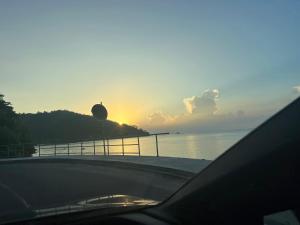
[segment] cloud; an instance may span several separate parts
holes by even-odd
[[[263,122],[267,118],[263,115],[247,115],[239,112],[235,113],[217,114],[210,117],[205,117],[207,118],[202,117],[190,118],[186,120],[181,122],[180,124],[176,123],[170,126],[168,130],[178,130],[184,133],[195,132],[201,132],[205,133],[209,132],[216,133],[232,131],[253,129]]]
[[[151,114],[148,117],[148,123],[151,125],[162,125],[167,124],[172,122],[177,118],[172,116],[171,115],[160,112],[156,112]]]
[[[172,111],[172,114],[162,111],[156,112],[148,116],[148,120],[144,119],[141,126],[152,132],[171,132],[194,133],[198,132],[205,133],[215,133],[228,132],[242,130],[251,130],[256,127],[271,116],[274,112],[278,110],[279,104],[266,107],[259,102],[249,102],[249,106],[244,102],[239,103],[226,105],[226,98],[221,106],[219,103],[220,90],[216,89],[207,89],[200,94],[184,98],[183,101],[184,105],[181,106],[181,111],[176,112]],[[291,86],[289,91],[293,90],[294,94],[300,95],[300,83],[299,85]],[[222,109],[222,105],[226,106]]]
[[[223,132],[239,130],[246,130],[254,128],[264,120],[266,119],[265,114],[258,114],[245,111],[241,108],[233,109],[234,111],[225,112],[217,106],[220,93],[218,89],[209,89],[204,91],[201,95],[184,98],[183,102],[186,110],[189,113],[184,113],[173,115],[163,112],[155,112],[148,116],[148,120],[144,121],[143,127],[154,132],[166,132],[164,131],[174,132],[179,131],[184,133],[197,132]]]
[[[213,115],[217,110],[217,105],[216,100],[218,99],[219,95],[219,89],[215,89],[211,90],[209,89],[205,91],[199,96],[193,96],[188,98],[184,98],[183,101],[184,104],[188,113],[193,114],[209,115]]]
[[[159,112],[155,112],[155,113],[150,114],[148,117],[149,122],[152,124],[160,124],[165,123],[167,119],[165,115],[163,113]]]
[[[215,114],[211,116],[207,117],[200,116],[197,114],[182,114],[177,116],[171,117],[174,119],[170,121],[165,114],[155,113],[152,118],[153,123],[144,124],[143,127],[148,130],[152,132],[175,132],[179,131],[183,133],[195,133],[199,132],[204,133],[218,133],[232,131],[253,129],[264,121],[267,117],[264,115],[259,115],[247,114],[242,110],[238,110],[234,112],[222,113]]]
[[[300,94],[300,85],[296,86],[293,87],[294,92],[298,94],[299,92]]]

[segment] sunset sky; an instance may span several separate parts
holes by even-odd
[[[148,130],[222,132],[231,130],[252,128],[298,96],[300,92],[300,0],[248,1],[221,1],[131,0],[84,1],[58,0],[45,1],[1,0],[0,5],[0,91],[19,113],[26,112],[48,111],[64,109],[90,115],[91,106],[102,101],[109,111],[109,119],[122,123],[135,124]]]

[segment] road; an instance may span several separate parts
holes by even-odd
[[[54,161],[38,161],[33,162],[13,162],[0,164],[0,214],[15,212],[25,209],[32,209],[53,207],[78,201],[89,198],[114,194],[123,194],[146,198],[160,201],[166,198],[181,186],[188,178],[163,171],[150,169],[146,167],[141,166],[140,169],[124,164],[119,167],[116,163],[111,165],[103,162],[91,163],[87,161],[81,162],[69,160]]]

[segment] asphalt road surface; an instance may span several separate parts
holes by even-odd
[[[114,194],[123,194],[161,201],[169,196],[176,190],[185,183],[188,178],[182,175],[178,176],[170,171],[163,171],[141,166],[139,168],[124,164],[121,167],[116,164],[111,165],[107,163],[103,163],[76,162],[66,160],[62,161],[40,161],[29,162],[0,163],[0,214],[16,212],[26,209],[48,208],[71,203],[90,198]]]

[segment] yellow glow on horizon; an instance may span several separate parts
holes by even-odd
[[[129,102],[124,99],[123,98],[125,94],[124,94],[116,100],[114,99],[109,99],[101,98],[102,101],[103,99],[103,105],[107,108],[108,114],[108,120],[110,120],[119,123],[120,125],[125,124],[131,125],[135,125],[139,126],[139,122],[143,120],[145,116],[146,112],[146,110],[143,105],[139,102],[138,101],[134,102]],[[88,99],[86,99],[78,104],[76,108],[72,109],[73,111],[82,113],[84,114],[91,115],[91,111],[90,110],[93,105],[97,103],[96,97],[94,97],[87,100]]]
[[[131,113],[129,112],[122,111],[124,112],[114,113],[110,113],[112,114],[108,116],[108,119],[114,121],[114,122],[118,122],[120,125],[124,124],[128,124],[132,125],[135,124],[136,120],[133,118]]]
[[[121,102],[120,102],[108,105],[108,119],[119,123],[120,125],[124,124],[133,125],[137,125],[137,123],[139,120],[143,115],[144,114],[140,111],[142,110],[137,110],[138,106],[132,103],[128,103],[128,102],[123,101]]]
[[[130,123],[127,121],[129,120],[127,120],[123,118],[119,118],[121,119],[117,118],[115,119],[111,119],[114,121],[120,124],[121,125]]]
[[[115,122],[119,123],[120,125],[125,124],[132,125],[136,125],[136,120],[131,117],[130,118],[125,116],[126,115],[118,114],[111,113],[109,114],[107,119],[112,121]],[[83,114],[88,114],[88,115],[92,113],[87,112]]]
[[[108,113],[108,118],[106,119],[119,123],[120,125],[125,124],[132,125],[136,125],[136,124],[138,120],[141,115],[137,115],[137,114],[128,110],[129,111],[121,110],[123,111],[118,111],[111,109]],[[87,115],[91,115],[91,112],[90,112],[86,110],[77,110],[82,112],[79,112]]]

